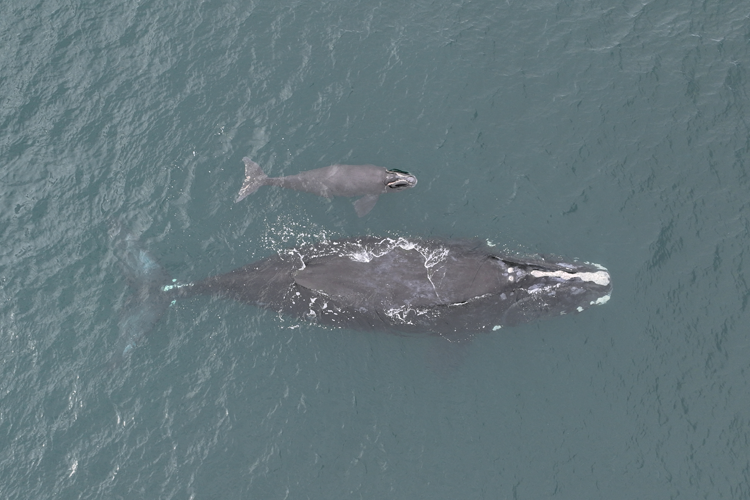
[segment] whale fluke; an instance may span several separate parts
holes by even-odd
[[[265,184],[268,177],[263,171],[260,166],[249,158],[245,157],[243,161],[245,165],[245,177],[241,188],[235,200],[235,204],[249,195],[255,193],[259,188]]]
[[[538,319],[574,314],[609,301],[612,288],[609,274],[605,268],[594,264],[537,257],[522,257],[459,241],[365,236],[347,239],[325,241],[286,250],[229,272],[184,285],[163,287],[180,300],[199,295],[218,295],[294,317],[333,327],[440,335],[457,342],[463,342],[480,332],[488,332]]]
[[[266,258],[225,273],[190,283],[180,284],[170,280],[166,272],[149,253],[130,235],[119,229],[115,236],[115,249],[134,290],[132,302],[119,325],[121,333],[113,359],[115,364],[126,357],[165,312],[171,301],[187,299],[199,295],[218,295],[300,319],[331,327],[438,335],[456,343],[466,342],[478,333],[498,331],[502,328],[540,319],[578,313],[609,301],[612,290],[610,275],[604,267],[594,264],[534,256],[524,257],[461,241],[366,236],[320,242],[280,251]]]
[[[170,280],[169,275],[150,253],[143,249],[135,237],[123,228],[122,224],[117,223],[112,226],[110,233],[115,254],[133,292],[128,300],[118,323],[119,335],[113,355],[109,363],[110,367],[119,365],[154,326],[164,313],[172,299],[171,295],[163,291],[164,287]]]

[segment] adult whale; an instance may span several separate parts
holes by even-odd
[[[245,165],[245,177],[235,203],[258,190],[261,186],[272,185],[294,190],[307,192],[329,198],[336,196],[349,197],[362,197],[353,202],[358,216],[362,217],[371,211],[382,193],[395,192],[414,187],[417,183],[417,178],[413,175],[397,169],[387,169],[372,165],[336,165],[302,172],[295,175],[273,178],[266,175],[257,163],[246,157],[242,159]]]
[[[394,238],[364,237],[326,241],[282,251],[265,259],[217,276],[193,283],[168,282],[164,271],[134,238],[120,231],[115,231],[117,252],[135,287],[136,304],[121,323],[122,336],[116,357],[122,358],[148,330],[173,300],[205,294],[222,296],[323,325],[360,329],[432,334],[460,341],[474,334],[539,319],[578,313],[592,306],[608,302],[612,288],[609,272],[600,265],[536,257],[523,258],[469,242]]]

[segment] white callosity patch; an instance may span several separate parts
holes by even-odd
[[[543,293],[548,294],[552,296],[555,294],[554,290],[560,287],[562,283],[556,283],[549,285],[535,284],[531,286],[526,290],[532,295]]]
[[[584,272],[572,273],[564,271],[546,271],[534,270],[530,272],[533,277],[553,277],[565,280],[572,280],[577,278],[585,282],[591,282],[603,286],[609,285],[610,281],[609,273],[605,270],[594,272]]]
[[[610,298],[609,294],[606,295],[601,297],[596,300],[591,302],[591,305],[602,305],[608,302]]]

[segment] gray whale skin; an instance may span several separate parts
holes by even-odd
[[[353,202],[356,213],[360,218],[370,212],[382,194],[401,191],[416,186],[417,182],[416,176],[398,169],[387,169],[373,165],[343,165],[339,164],[302,172],[295,175],[273,178],[266,175],[258,164],[246,156],[243,160],[245,167],[245,177],[241,188],[236,198],[235,203],[255,192],[262,186],[271,185],[293,190],[307,192],[327,198],[338,196],[345,197],[361,197]]]
[[[489,247],[473,242],[367,237],[324,242],[283,251],[274,256],[229,272],[191,284],[165,286],[164,291],[184,297],[200,294],[219,295],[325,325],[362,329],[464,336],[468,333],[492,330],[538,319],[576,313],[609,300],[612,287],[609,272],[599,265],[540,258],[523,258],[493,251]]]

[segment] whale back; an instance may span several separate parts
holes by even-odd
[[[504,263],[481,253],[456,256],[445,246],[439,257],[433,260],[419,248],[395,246],[390,251],[366,259],[348,258],[337,255],[330,255],[312,259],[307,263],[305,268],[294,273],[295,284],[335,299],[338,303],[354,307],[368,307],[377,306],[386,309],[400,307],[404,305],[415,307],[430,307],[460,303],[482,295],[499,292],[507,283]]]

